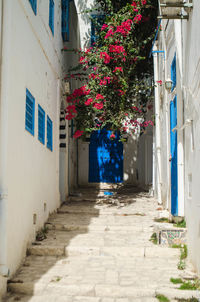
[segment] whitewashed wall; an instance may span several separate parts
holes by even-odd
[[[200,71],[200,55],[199,51],[200,45],[200,38],[198,34],[200,22],[200,4],[198,0],[193,1],[194,6],[189,16],[189,21],[183,24],[183,46],[184,51],[183,56],[184,60],[183,79],[183,86],[185,122],[192,120],[192,123],[188,123],[184,130],[185,142],[185,194],[186,218],[188,230],[189,256],[195,266],[200,274],[200,256],[199,252],[200,246],[200,203],[199,194],[200,180],[199,176],[200,166],[200,79],[199,75]]]
[[[194,7],[190,13],[188,21],[162,21],[163,32],[159,34],[158,45],[166,51],[166,57],[163,76],[161,63],[159,63],[159,76],[161,80],[165,80],[170,77],[170,67],[175,51],[177,56],[177,86],[176,90],[177,96],[178,132],[177,130],[178,140],[178,180],[179,216],[185,215],[188,229],[188,237],[189,257],[200,275],[200,258],[199,254],[200,244],[200,212],[199,189],[200,182],[199,180],[200,158],[200,105],[200,80],[199,76],[200,70],[200,56],[199,52],[200,44],[200,38],[198,34],[198,30],[200,23],[199,14],[200,8],[200,4],[198,0],[193,0]],[[173,99],[173,95],[167,93],[163,86],[159,90],[160,112],[161,138],[161,161],[162,163],[161,168],[162,172],[161,183],[162,198],[165,205],[170,209],[170,189],[171,182],[170,177],[170,167],[167,163],[170,153],[169,130],[170,120],[169,101]],[[164,99],[164,107],[162,104]],[[164,139],[168,136],[168,140]]]
[[[4,4],[3,45],[3,61],[1,73],[1,112],[0,121],[1,125],[0,136],[0,188],[3,195],[0,208],[0,240],[3,245],[0,244],[0,264],[7,267],[11,275],[15,272],[25,254],[28,243],[34,240],[37,230],[42,227],[48,216],[52,212],[60,206],[59,185],[59,125],[61,86],[61,80],[62,74],[61,70],[63,58],[61,51],[63,44],[61,34],[61,0],[55,0],[55,11],[54,38],[49,27],[49,1],[37,1],[37,15],[35,16],[28,0],[5,0]],[[38,141],[38,105],[39,103],[53,121],[53,152],[46,148],[46,136],[44,145]],[[26,87],[35,98],[35,135],[33,136],[25,130],[25,119]],[[37,214],[36,224],[33,224],[33,214]],[[2,230],[6,239],[2,242]]]

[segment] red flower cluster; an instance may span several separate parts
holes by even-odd
[[[107,24],[103,24],[101,30],[101,31],[105,30],[108,26]]]
[[[73,137],[76,138],[77,138],[83,135],[84,131],[78,130],[74,133]]]
[[[113,28],[110,28],[106,34],[104,38],[104,39],[108,39],[109,37],[114,35]]]
[[[101,79],[99,84],[100,86],[104,85],[107,86],[105,85],[110,84],[111,78],[109,77],[103,77],[105,78]]]
[[[77,113],[75,105],[69,105],[68,107],[67,105],[66,111],[66,115],[65,119],[70,120],[74,118],[76,113]]]
[[[106,53],[108,52],[101,52],[100,54],[100,58],[103,59],[104,59],[104,63],[107,64],[109,64],[111,59],[113,59]]]
[[[141,21],[142,17],[142,16],[143,15],[139,14],[134,17],[134,21],[137,23]]]
[[[123,68],[121,67],[115,67],[115,70],[114,68],[113,72],[117,72],[118,71],[123,72]]]
[[[123,53],[125,56],[126,52],[123,46],[117,45],[110,45],[109,48],[109,52],[118,53],[118,54]]]
[[[86,106],[88,106],[93,102],[93,98],[90,98],[88,99],[84,102]]]
[[[102,102],[100,103],[95,103],[94,102],[93,107],[99,110],[103,109],[103,103]]]

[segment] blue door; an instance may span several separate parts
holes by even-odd
[[[178,216],[178,176],[177,157],[177,132],[176,130],[172,131],[177,125],[177,98],[176,95],[174,99],[170,104],[170,134],[171,164],[171,214],[174,216]]]
[[[123,182],[123,146],[122,142],[119,142],[119,134],[115,134],[116,138],[113,140],[110,139],[110,135],[112,134],[112,131],[103,129],[103,130],[94,131],[91,135],[89,149],[89,182],[96,183],[104,182],[109,183],[119,183]]]

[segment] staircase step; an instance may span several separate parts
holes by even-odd
[[[158,302],[157,298],[151,297],[147,297],[133,298],[135,297],[123,298],[115,299],[107,297],[102,298],[100,297],[79,296],[70,297],[70,296],[53,295],[49,296],[50,295],[34,296],[29,296],[13,295],[6,301],[9,302],[13,302],[17,301],[24,302]]]

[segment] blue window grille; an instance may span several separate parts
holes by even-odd
[[[39,104],[38,105],[38,139],[43,145],[45,142],[45,112]]]
[[[32,8],[35,15],[37,14],[37,0],[29,0],[30,3]]]
[[[54,35],[54,9],[55,7],[54,2],[53,0],[49,0],[49,26],[51,30],[53,35]]]
[[[52,121],[47,114],[47,148],[51,150],[52,152],[53,148],[53,125]]]
[[[171,67],[171,73],[172,87],[172,92],[176,86],[176,53],[175,55],[172,62]]]
[[[103,24],[105,17],[104,15],[92,15],[91,18],[92,18],[91,25],[91,45],[92,47],[95,42],[96,42],[97,38],[96,32],[100,31],[101,27]]]
[[[69,4],[70,0],[62,0],[62,37],[64,42],[70,41],[69,40]]]
[[[35,111],[35,99],[29,91],[30,90],[26,89],[26,101],[25,118],[25,129],[29,132],[34,136],[34,129]]]

